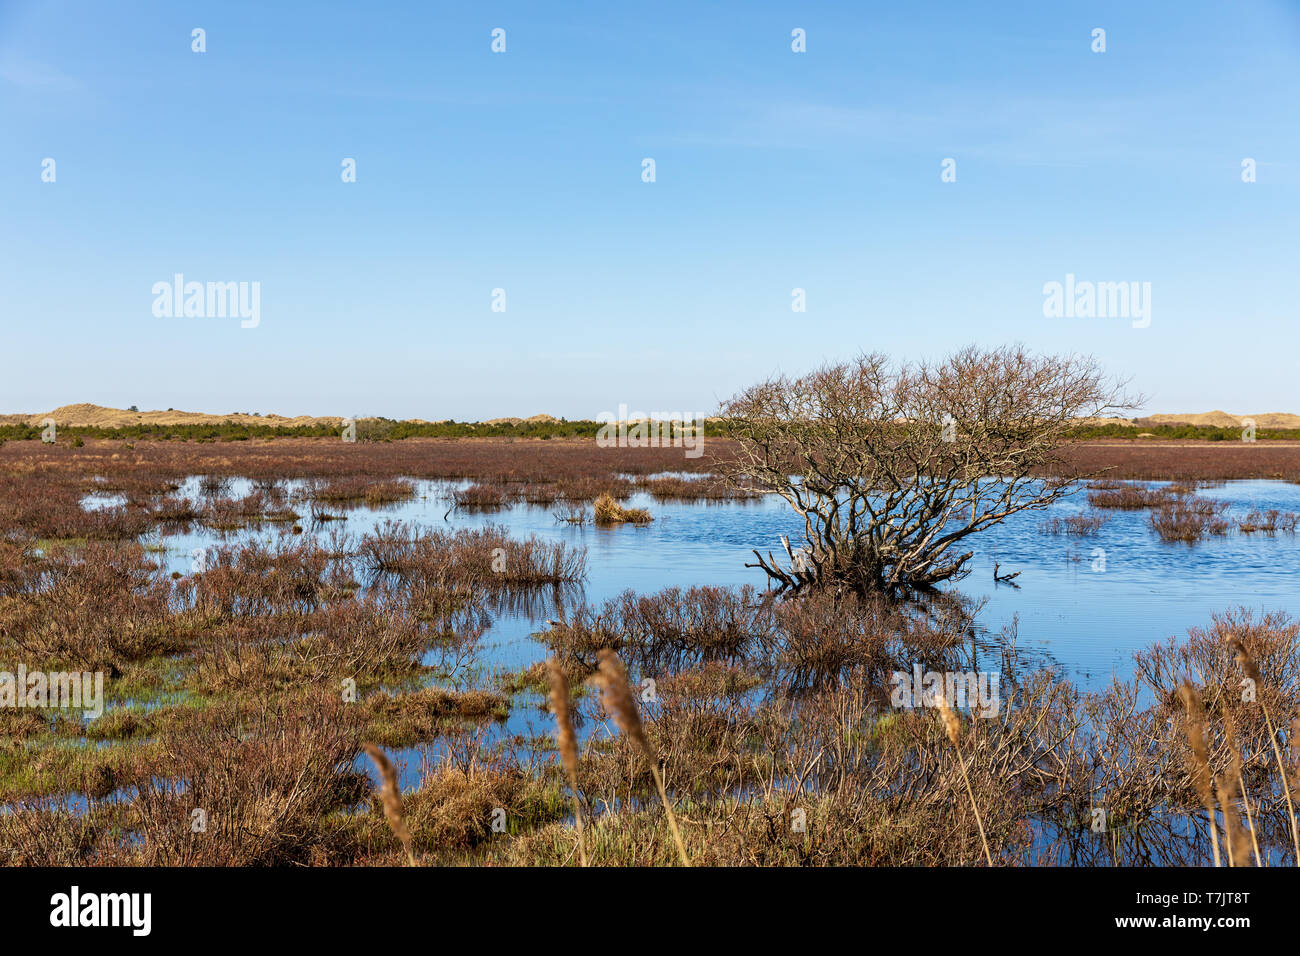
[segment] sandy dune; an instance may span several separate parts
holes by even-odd
[[[1186,424],[1200,426],[1235,427],[1244,427],[1246,418],[1252,418],[1257,428],[1300,428],[1300,415],[1287,413],[1261,413],[1250,415],[1236,415],[1217,410],[1206,413],[1194,414],[1165,414],[1153,415],[1140,419],[1140,423],[1153,425]]]
[[[290,426],[321,424],[336,425],[342,420],[338,416],[316,417],[307,416],[289,417],[274,415],[229,414],[225,415],[189,412],[174,410],[160,410],[135,412],[84,403],[61,406],[42,414],[0,416],[5,423],[24,423],[38,426],[46,419],[52,418],[59,426],[82,426],[110,428],[139,424],[162,425],[217,424],[228,422],[251,425]]]
[[[307,426],[321,424],[336,427],[340,425],[343,416],[305,416],[289,417],[272,414],[258,415],[236,413],[214,414],[173,410],[151,410],[135,412],[87,403],[79,403],[62,406],[51,411],[37,414],[0,414],[0,424],[16,424],[39,425],[51,418],[60,426],[115,428],[130,425],[179,425],[236,423],[246,425],[262,425],[282,427]],[[508,418],[494,419],[487,424],[531,422],[559,422],[558,418],[548,415],[536,415],[529,418]],[[409,419],[416,424],[436,424],[445,420]]]
[[[323,424],[335,427],[342,421],[340,416],[307,416],[289,417],[270,414],[259,416],[247,414],[212,414],[171,410],[158,410],[134,412],[86,403],[64,405],[46,413],[0,415],[0,424],[17,424],[40,425],[50,417],[60,426],[83,426],[111,428],[139,424],[162,425],[213,424],[229,422],[248,425],[297,426]],[[1253,418],[1257,429],[1300,428],[1300,415],[1287,413],[1263,413],[1251,415],[1235,415],[1217,410],[1205,413],[1155,414],[1134,421],[1120,418],[1097,420],[1097,424],[1112,423],[1130,427],[1175,424],[1244,428],[1245,418]],[[539,414],[527,418],[513,417],[490,419],[486,424],[560,421],[551,415]],[[424,419],[412,419],[417,423],[434,423]]]

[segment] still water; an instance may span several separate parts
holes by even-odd
[[[972,537],[970,575],[954,586],[970,598],[986,601],[978,622],[990,634],[1017,620],[1022,665],[1048,666],[1087,689],[1100,688],[1113,676],[1131,676],[1133,652],[1210,622],[1213,613],[1239,607],[1300,613],[1300,535],[1231,534],[1193,544],[1162,542],[1147,525],[1148,511],[1091,510],[1083,490],[1043,511],[1023,513]],[[499,524],[519,539],[533,535],[587,548],[587,578],[575,597],[597,606],[627,589],[648,594],[670,586],[766,584],[762,571],[744,567],[754,548],[781,554],[780,534],[798,542],[803,524],[783,501],[773,496],[751,502],[659,502],[636,495],[628,504],[650,509],[655,520],[647,526],[575,526],[561,522],[548,507],[520,504],[492,512],[448,510],[454,483],[420,481],[416,498],[390,507],[348,509],[343,527],[357,538],[390,518],[443,529]],[[527,609],[498,613],[479,647],[480,684],[495,670],[514,670],[545,658],[546,647],[531,636],[564,611],[544,602]],[[1200,496],[1231,503],[1225,518],[1243,518],[1251,509],[1300,511],[1300,485],[1273,481],[1240,481],[1198,490]],[[255,535],[274,539],[284,529],[271,525],[224,535],[203,530],[152,539],[169,569],[189,573],[193,549],[237,542]],[[1108,518],[1097,534],[1080,537],[1044,534],[1038,527],[1044,519],[1089,512]],[[502,732],[527,735],[549,731],[549,721],[540,706],[517,707]],[[995,562],[1004,574],[1019,571],[1015,588],[992,580]],[[235,480],[225,493],[237,497],[251,491],[250,483]],[[402,759],[404,784],[416,782],[415,766]],[[197,475],[178,494],[199,498]],[[87,500],[88,508],[112,500]]]
[[[1239,606],[1300,612],[1300,535],[1231,534],[1191,544],[1162,542],[1147,525],[1148,511],[1092,510],[1082,491],[1044,511],[1023,513],[970,538],[971,574],[954,586],[971,598],[988,600],[978,620],[991,633],[1018,618],[1019,646],[1086,687],[1098,687],[1114,675],[1128,676],[1133,652],[1207,622],[1213,613]],[[520,539],[535,535],[588,549],[587,578],[577,597],[595,606],[627,589],[648,594],[669,586],[765,584],[763,572],[745,566],[754,548],[781,553],[779,536],[787,533],[797,544],[803,525],[784,501],[772,496],[753,502],[661,502],[635,495],[628,504],[650,509],[655,520],[647,526],[574,526],[560,522],[548,507],[520,504],[492,512],[448,510],[451,483],[419,481],[417,498],[388,507],[348,509],[345,528],[356,537],[391,519],[445,529],[498,524]],[[487,637],[493,664],[513,668],[544,658],[545,648],[530,637],[557,609],[541,607],[497,615]],[[1198,490],[1197,495],[1231,503],[1226,518],[1244,517],[1251,509],[1300,511],[1300,485],[1273,481],[1240,481]],[[236,542],[253,535],[278,536],[274,525],[228,535],[201,531],[159,538],[169,570],[189,571],[192,549]],[[1043,519],[1087,512],[1108,518],[1097,534],[1081,537],[1044,534],[1038,528]],[[1014,588],[993,581],[995,562],[1003,573],[1019,572]],[[227,493],[239,497],[251,488],[237,480]],[[197,496],[197,478],[178,494]]]

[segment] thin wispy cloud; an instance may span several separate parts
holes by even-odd
[[[53,92],[75,92],[84,88],[81,81],[46,64],[0,56],[0,81],[28,90],[41,90]]]

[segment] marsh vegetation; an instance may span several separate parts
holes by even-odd
[[[683,462],[679,452],[540,442],[137,444],[91,440],[81,447],[11,442],[0,451],[0,671],[100,671],[107,677],[104,714],[0,707],[0,855],[12,864],[317,865],[391,864],[676,865],[1213,864],[1294,864],[1300,628],[1281,608],[1238,610],[1227,586],[1217,614],[1170,610],[1191,618],[1140,649],[1110,681],[1086,679],[1036,650],[1013,613],[994,626],[975,586],[942,589],[920,602],[819,588],[775,600],[762,573],[742,570],[747,546],[792,530],[785,507],[742,483],[723,485],[711,460]],[[1237,505],[1235,486],[1208,487],[1190,467],[1179,485],[1131,485],[1111,471],[1099,487],[1143,506],[1095,509],[1083,484],[1030,520],[988,532],[990,556],[1027,568],[1026,593],[1044,587],[1101,587],[1066,566],[1070,538],[1177,564],[1194,574],[1216,552],[1294,562],[1294,498],[1255,484]],[[1001,704],[995,717],[892,703],[893,674],[929,671],[1001,673]],[[649,526],[593,525],[585,516],[603,494],[622,510],[651,510]],[[1048,579],[1025,560],[1060,535],[1059,569]],[[455,499],[473,486],[501,493],[499,507]],[[623,666],[636,721],[615,686]]]

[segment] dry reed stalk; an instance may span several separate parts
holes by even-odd
[[[550,688],[550,703],[556,718],[556,732],[559,749],[570,783],[577,830],[578,845],[581,867],[587,867],[587,859],[577,776],[578,766],[578,748],[571,715],[568,684],[562,668],[553,657],[547,660],[547,671]]]
[[[1245,811],[1254,853],[1255,864],[1258,868],[1264,866],[1259,848],[1256,829],[1250,805],[1245,789],[1244,778],[1239,776],[1238,782]]]
[[[1297,820],[1296,812],[1287,778],[1283,757],[1267,706],[1260,700],[1259,702],[1263,713],[1280,774],[1283,793],[1286,799],[1296,855],[1296,865],[1300,867],[1300,824]],[[1226,639],[1226,643],[1236,654],[1237,663],[1248,678],[1253,682],[1258,693],[1262,682],[1258,666],[1239,638],[1230,634]]]
[[[383,781],[380,794],[386,820],[394,834],[402,844],[407,856],[409,865],[416,866],[417,862],[412,849],[412,837],[404,819],[400,790],[395,768],[385,753],[375,745],[363,742],[362,747],[375,765]]]
[[[1225,777],[1219,778],[1216,782],[1216,790],[1223,816],[1230,867],[1250,865],[1251,847],[1236,808],[1237,788],[1237,779],[1240,775],[1240,761],[1235,751],[1232,755],[1232,771]]]
[[[1214,864],[1216,868],[1221,866],[1218,836],[1218,828],[1212,788],[1206,732],[1205,713],[1198,694],[1189,683],[1184,682],[1179,691],[1188,714],[1185,730],[1191,751],[1190,769],[1194,785],[1208,814]]]
[[[1235,725],[1230,712],[1225,714],[1225,735],[1231,752],[1230,778],[1237,786],[1246,816],[1256,867],[1262,867],[1263,863],[1259,848],[1257,834],[1246,789],[1242,764],[1235,740]]]
[[[674,812],[668,798],[658,766],[658,757],[642,726],[637,705],[628,683],[626,670],[620,658],[611,650],[606,649],[599,651],[599,665],[595,678],[602,691],[602,700],[605,707],[613,716],[622,733],[634,741],[647,759],[667,815],[668,823],[682,863],[686,868],[691,866],[677,824]]]
[[[1300,718],[1293,718],[1291,726],[1290,748],[1294,755],[1294,765],[1291,779],[1294,799],[1300,800]],[[1295,819],[1293,814],[1293,827],[1295,824]]]
[[[955,749],[962,776],[966,786],[981,838],[987,862],[990,867],[994,866],[980,814],[969,779],[959,744],[960,738],[960,723],[948,704],[942,693],[936,693],[933,698],[939,710],[949,739]]]

